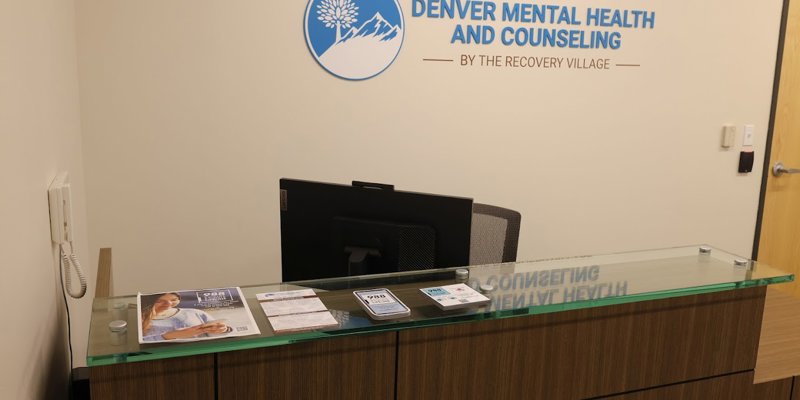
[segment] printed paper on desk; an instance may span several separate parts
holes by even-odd
[[[479,293],[470,287],[462,283],[437,287],[423,288],[419,290],[436,303],[436,305],[445,310],[449,310],[454,309],[488,304],[491,299]]]
[[[239,287],[227,287],[225,288],[195,289],[145,294],[139,293],[137,299],[138,340],[140,344],[163,342],[189,342],[237,336],[255,335],[261,333],[247,305],[246,299]]]
[[[282,300],[286,299],[308,297],[313,297],[317,294],[311,289],[301,289],[299,290],[284,291],[274,292],[260,293],[256,294],[257,301],[263,301]]]
[[[316,297],[310,298],[302,298],[274,301],[261,302],[260,304],[265,313],[268,317],[291,314],[304,313],[322,311],[327,311],[327,309],[320,299]]]
[[[338,322],[329,311],[318,312],[269,317],[268,319],[273,329],[277,333],[284,332],[305,330],[326,328],[339,326]]]

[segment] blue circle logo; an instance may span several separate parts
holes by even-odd
[[[344,79],[355,80],[367,79],[378,75],[390,66],[399,53],[404,37],[404,24],[402,12],[398,0],[309,0],[305,16],[305,36],[310,51],[319,64],[330,73]]]

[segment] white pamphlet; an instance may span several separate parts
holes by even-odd
[[[329,311],[316,312],[269,317],[268,319],[273,329],[276,333],[292,331],[296,331],[334,327],[338,327],[339,323],[332,315]]]
[[[256,295],[260,305],[275,333],[319,329],[340,326],[338,322],[312,289],[300,289],[287,291],[260,293]]]
[[[481,306],[489,303],[490,299],[463,283],[436,287],[424,288],[419,290],[428,298],[432,300],[437,306],[443,310],[450,310],[469,307]]]
[[[274,292],[260,293],[256,294],[257,300],[261,301],[282,300],[285,299],[307,297],[315,297],[316,293],[311,289],[301,289],[297,290]]]
[[[261,302],[260,304],[266,315],[268,317],[283,315],[323,311],[327,311],[326,306],[316,297],[309,298],[300,298],[272,301]]]

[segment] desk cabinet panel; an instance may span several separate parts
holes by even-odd
[[[95,367],[90,368],[90,383],[92,400],[124,400],[128,399],[135,400],[149,399],[156,400],[215,400],[214,363],[215,355],[211,354],[197,356],[119,364]]]
[[[784,400],[790,398],[792,386],[792,378],[753,385],[753,372],[746,372],[737,374],[669,386],[616,396],[601,398],[605,400],[655,400],[670,399],[693,400]]]
[[[385,399],[394,399],[397,331],[371,335],[343,337],[282,346],[222,353],[218,354],[218,378],[219,400],[240,399]]]
[[[765,294],[764,287],[692,296],[482,322],[401,331],[399,338],[397,400],[434,399],[577,399],[608,395],[726,374],[754,370]]]

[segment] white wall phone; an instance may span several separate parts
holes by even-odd
[[[72,298],[80,298],[84,296],[86,292],[87,286],[85,277],[72,245],[72,226],[71,203],[71,194],[69,182],[69,177],[67,172],[60,172],[51,183],[48,189],[52,241],[59,244],[60,255],[65,269],[64,274],[65,289]],[[73,290],[70,270],[70,266],[74,267],[80,283],[80,290]]]

